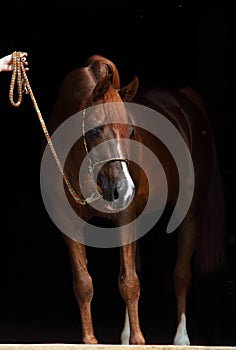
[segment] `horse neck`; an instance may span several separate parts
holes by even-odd
[[[57,127],[63,123],[67,119],[71,116],[83,109],[90,96],[91,92],[95,86],[96,82],[94,78],[91,74],[88,67],[84,67],[75,70],[68,74],[62,82],[59,90],[59,94],[55,104],[53,108],[48,122],[48,126],[51,133],[55,131]]]

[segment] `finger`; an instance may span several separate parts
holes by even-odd
[[[27,55],[28,57],[28,53],[26,52],[22,52],[21,51],[20,56],[21,59],[26,57]]]

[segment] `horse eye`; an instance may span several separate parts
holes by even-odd
[[[100,128],[96,127],[90,130],[91,135],[94,135],[92,136],[97,135],[98,135],[99,129]]]

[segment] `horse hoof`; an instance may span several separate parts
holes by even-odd
[[[190,345],[190,341],[187,335],[181,337],[177,336],[174,339],[174,340],[173,344],[176,345],[186,346]]]
[[[88,336],[83,338],[83,343],[86,344],[98,344],[98,343],[97,339],[93,336]]]

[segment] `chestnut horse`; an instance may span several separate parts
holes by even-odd
[[[200,99],[190,88],[181,91],[152,87],[141,88],[137,76],[127,86],[121,87],[118,71],[114,63],[98,54],[88,58],[85,66],[74,70],[67,75],[61,84],[58,97],[48,122],[49,131],[52,136],[66,120],[80,112],[81,118],[77,118],[78,128],[82,128],[82,136],[74,143],[65,159],[64,169],[71,186],[80,199],[76,201],[64,181],[63,186],[70,207],[76,215],[83,220],[84,226],[94,217],[101,217],[111,220],[115,227],[126,233],[119,238],[120,260],[120,272],[118,280],[119,291],[126,305],[126,316],[121,338],[122,344],[146,344],[140,327],[138,305],[140,294],[140,283],[136,267],[138,233],[141,226],[135,228],[137,220],[145,209],[150,196],[156,199],[158,205],[148,206],[148,212],[162,210],[165,204],[170,203],[175,209],[180,189],[180,169],[176,165],[176,160],[164,142],[151,132],[149,125],[151,120],[147,114],[143,119],[147,123],[141,125],[136,122],[136,108],[129,110],[129,106],[139,106],[137,114],[153,111],[171,124],[183,139],[191,157],[188,161],[188,167],[182,172],[183,184],[191,194],[188,209],[178,224],[178,251],[174,274],[174,283],[177,305],[177,320],[176,333],[172,343],[179,345],[186,345],[190,344],[186,323],[186,306],[187,296],[191,283],[192,272],[191,267],[193,256],[202,263],[202,271],[209,272],[219,267],[223,257],[223,210],[218,166],[213,137],[205,111]],[[82,343],[94,344],[98,342],[94,332],[91,310],[91,303],[93,296],[93,282],[87,267],[86,250],[86,234],[78,233],[78,237],[68,234],[66,230],[73,225],[74,219],[64,213],[59,194],[56,205],[51,204],[54,221],[60,220],[65,230],[61,230],[69,252],[73,274],[73,288],[80,310],[82,330]],[[130,154],[132,146],[124,140],[136,142],[144,146],[139,151],[135,147],[137,165]],[[53,177],[49,187],[57,196],[58,182],[63,180],[60,175]],[[85,198],[82,188],[82,182],[86,183],[96,197]],[[164,171],[157,172],[150,154],[155,155],[163,166]],[[86,156],[90,164],[83,173],[83,177],[79,178],[79,169]],[[109,203],[104,211],[92,205],[93,198],[95,203]],[[194,170],[194,184],[192,192],[192,184],[191,163]],[[99,149],[106,141],[108,146]],[[165,197],[165,202],[157,200]],[[109,238],[101,236],[104,241]]]

